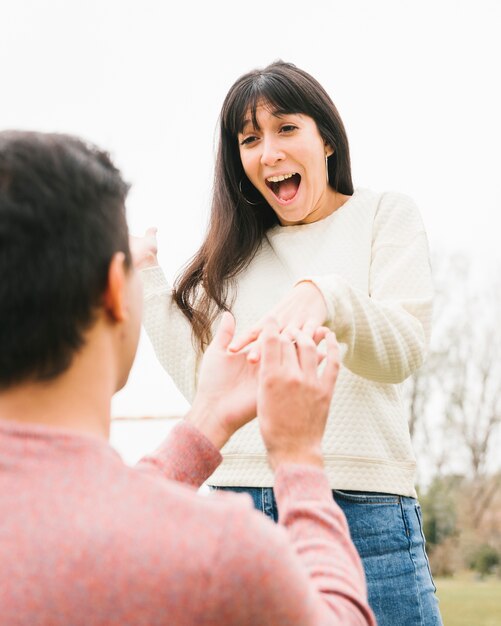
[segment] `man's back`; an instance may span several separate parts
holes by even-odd
[[[198,498],[194,490],[167,480],[147,464],[140,468],[127,468],[104,440],[34,427],[27,428],[0,422],[0,510],[1,514],[0,553],[1,570],[0,603],[5,624],[128,624],[203,624],[213,600],[214,572],[220,585],[227,584],[219,567],[221,550],[232,550],[230,523],[238,519],[243,507],[227,506],[225,498]]]
[[[0,419],[0,601],[3,623],[15,626],[101,624],[139,625],[170,624],[307,624],[315,621],[311,585],[289,549],[285,530],[274,526],[251,508],[250,500],[238,496],[200,497],[195,490],[164,478],[170,472],[193,484],[201,482],[221,460],[218,453],[196,430],[185,425],[176,427],[170,440],[158,453],[135,468],[126,467],[109,445],[97,438],[31,425],[27,427]],[[343,564],[337,561],[335,568],[343,572]],[[284,596],[284,587],[295,592]]]

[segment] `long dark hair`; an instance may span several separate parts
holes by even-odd
[[[321,136],[335,151],[328,160],[329,183],[338,193],[353,195],[348,139],[342,121],[332,100],[320,84],[309,74],[290,63],[277,61],[262,69],[256,69],[240,77],[230,89],[224,101],[220,117],[220,133],[216,159],[211,216],[206,237],[200,248],[176,281],[173,295],[177,304],[190,321],[198,347],[202,352],[210,340],[212,324],[220,311],[229,309],[232,303],[228,301],[229,291],[239,273],[247,267],[258,249],[266,231],[279,222],[273,210],[251,183],[244,172],[239,153],[238,133],[242,131],[243,122],[249,109],[255,126],[257,127],[256,112],[258,105],[264,103],[283,114],[304,114],[314,119]]]

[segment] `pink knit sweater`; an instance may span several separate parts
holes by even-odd
[[[280,513],[280,525],[275,525],[252,508],[249,496],[219,493],[201,497],[195,490],[221,462],[220,454],[200,432],[186,423],[178,424],[155,454],[145,458],[134,468],[127,467],[105,440],[70,432],[0,420],[0,619],[2,626],[121,626],[192,625],[317,626],[375,624],[367,602],[364,577],[359,558],[351,542],[344,516],[333,500],[324,472],[311,467],[295,465],[282,466],[277,473],[275,487]]]

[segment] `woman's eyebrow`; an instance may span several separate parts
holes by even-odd
[[[244,130],[247,126],[252,124],[252,121],[249,119],[244,119],[241,125],[242,130]]]
[[[240,133],[245,133],[247,128],[249,125],[251,130],[260,130],[260,129],[259,125],[255,125],[251,119],[244,119],[242,123]]]
[[[246,131],[247,126],[250,126],[252,130],[261,130],[259,124],[255,123],[250,119],[245,119],[242,123],[240,132],[242,133]],[[287,115],[299,115],[299,113],[292,113],[289,111],[284,111],[280,109],[276,109],[275,111],[271,111],[271,114],[278,119],[283,119]]]

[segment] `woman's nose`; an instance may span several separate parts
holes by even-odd
[[[267,166],[274,166],[278,161],[283,160],[284,154],[277,143],[277,142],[272,139],[263,139],[262,145],[261,164]]]

